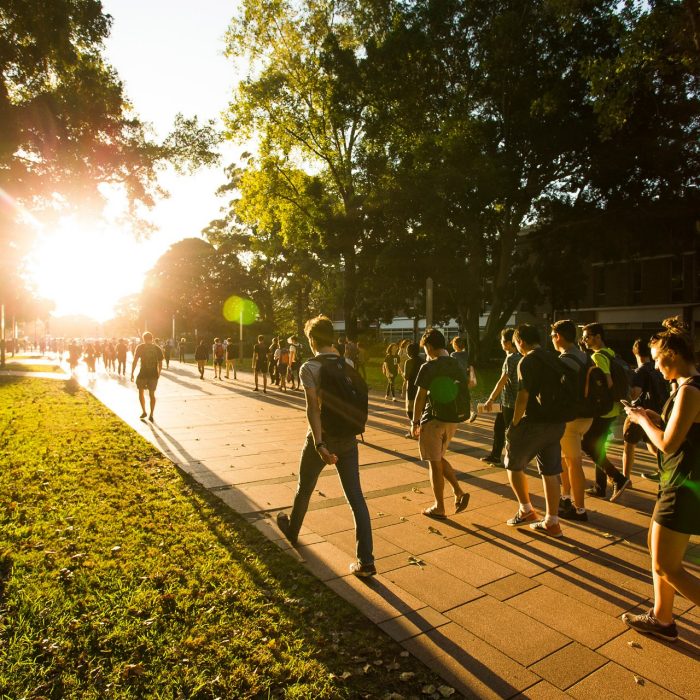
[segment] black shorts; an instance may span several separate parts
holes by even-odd
[[[700,491],[698,482],[689,481],[689,485],[683,485],[659,489],[657,500],[653,515],[653,519],[656,523],[676,532],[693,535],[700,535]]]
[[[268,363],[265,361],[258,361],[255,365],[254,371],[256,372],[260,372],[265,373],[268,371]]]

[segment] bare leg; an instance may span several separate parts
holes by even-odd
[[[149,417],[152,421],[153,418],[155,405],[156,405],[156,401],[155,392],[151,390],[149,390],[150,413]]]
[[[650,547],[655,596],[654,615],[662,624],[668,624],[673,621],[673,602],[676,590],[695,605],[700,605],[700,579],[687,572],[683,565],[683,560],[690,536],[686,534],[677,532],[656,523],[652,522],[650,533]]]
[[[138,389],[139,395],[139,401],[141,406],[142,412],[141,418],[142,416],[142,418],[146,416],[145,400],[145,390],[141,388]]]
[[[561,489],[559,475],[550,476],[544,475],[542,477],[545,492],[546,508],[546,516],[558,516],[558,509],[560,493]]]
[[[527,477],[524,470],[520,471],[511,471],[509,468],[507,471],[510,484],[519,503],[520,504],[530,504],[529,490],[527,481]]]
[[[435,512],[442,514],[445,514],[444,499],[443,493],[444,491],[444,477],[442,465],[442,460],[431,460],[429,463],[429,474],[431,485],[435,499]]]
[[[462,495],[463,491],[460,485],[455,472],[451,464],[443,457],[442,460],[442,471],[445,481],[446,479],[452,488],[456,498]]]
[[[561,489],[561,494],[564,496],[571,496],[571,491],[570,470],[571,468],[569,459],[565,457],[562,457]]]
[[[623,474],[626,478],[630,478],[632,467],[634,463],[635,452],[636,448],[635,444],[624,441],[622,459],[622,470]]]

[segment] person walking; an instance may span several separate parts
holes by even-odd
[[[289,347],[280,343],[275,352],[275,357],[277,365],[277,373],[279,377],[279,386],[280,390],[285,392],[287,391],[286,386],[289,362]]]
[[[682,564],[691,535],[700,535],[700,374],[696,366],[693,342],[681,320],[676,317],[666,319],[663,323],[665,330],[653,336],[650,342],[652,359],[666,381],[677,382],[678,387],[659,414],[647,408],[627,406],[625,410],[631,422],[641,427],[657,450],[660,475],[659,489],[648,537],[648,545],[651,557],[654,589],[654,604],[647,614],[624,613],[621,619],[634,630],[674,642],[679,635],[673,617],[673,607],[676,591],[695,605],[700,607],[700,578],[689,573]]]
[[[489,454],[479,459],[484,462],[498,466],[502,466],[502,454],[505,443],[505,434],[512,420],[518,387],[517,368],[522,357],[517,350],[513,342],[514,329],[509,328],[501,330],[501,346],[506,354],[500,378],[484,404],[486,412],[492,411],[494,400],[500,395],[500,403],[501,409],[494,420],[492,448]]]
[[[560,493],[561,456],[560,441],[564,433],[566,419],[558,414],[556,401],[561,383],[560,361],[541,348],[539,333],[534,326],[523,324],[516,329],[513,337],[515,345],[522,356],[518,366],[518,390],[511,424],[506,433],[506,449],[505,464],[510,484],[518,503],[518,510],[515,516],[506,522],[513,527],[527,524],[536,532],[555,537],[563,537],[558,516]],[[531,505],[527,475],[525,469],[534,456],[536,457],[538,470],[543,482],[546,507],[545,518],[541,519]]]
[[[418,438],[420,458],[429,463],[429,475],[435,502],[421,512],[424,516],[444,521],[447,517],[444,502],[444,480],[450,484],[454,495],[455,513],[460,513],[467,508],[470,496],[462,489],[452,466],[445,457],[446,451],[459,423],[468,417],[470,402],[467,376],[459,362],[450,356],[446,348],[445,337],[439,330],[432,328],[426,330],[419,344],[424,348],[428,359],[419,369],[415,384],[418,389],[415,397],[412,418],[412,436]]]
[[[301,366],[299,342],[297,335],[293,335],[288,338],[289,350],[289,377],[288,377],[292,390],[300,390],[300,386],[299,371]],[[296,380],[296,387],[295,384],[295,378]]]
[[[195,350],[195,361],[197,362],[198,370],[200,374],[200,379],[204,380],[205,367],[207,363],[209,358],[209,354],[204,339],[201,339],[198,345]]]
[[[115,348],[117,360],[117,371],[120,376],[125,376],[125,371],[127,356],[128,347],[124,338],[120,338]]]
[[[140,367],[136,382],[139,394],[139,400],[142,411],[140,419],[146,418],[145,391],[148,390],[150,412],[148,416],[149,421],[154,421],[154,411],[156,403],[155,393],[163,362],[163,353],[160,347],[154,343],[152,334],[146,330],[142,336],[142,343],[137,346],[134,353],[131,372],[131,381],[134,382],[134,373],[140,361]]]
[[[216,337],[212,347],[212,353],[214,368],[214,379],[222,380],[222,373],[225,362],[226,352],[224,345],[220,338]]]
[[[407,383],[405,403],[406,412],[409,422],[409,428],[405,436],[407,438],[413,439],[412,427],[413,411],[416,396],[418,389],[415,383],[420,369],[424,362],[423,358],[420,355],[420,347],[418,343],[410,343],[407,348],[407,358],[402,371],[402,375]]]
[[[291,515],[280,511],[277,516],[278,527],[289,541],[295,546],[313,492],[323,468],[327,465],[335,465],[345,497],[351,508],[355,522],[356,560],[350,564],[350,573],[363,578],[375,575],[371,521],[361,486],[356,432],[359,428],[352,425],[342,430],[343,415],[351,415],[353,406],[343,404],[338,395],[333,393],[333,387],[324,385],[324,375],[329,378],[334,367],[343,373],[343,379],[360,378],[354,369],[346,365],[333,343],[334,330],[331,320],[324,316],[318,316],[306,322],[305,331],[314,357],[301,365],[300,376],[306,400],[307,432],[300,460],[298,482]],[[324,411],[334,410],[337,435],[324,426]],[[366,420],[367,395],[365,384],[363,397]],[[335,401],[324,406],[332,397]],[[332,425],[329,419],[325,425]]]
[[[466,342],[464,338],[457,336],[452,341],[453,352],[451,354],[462,366],[467,374],[469,381],[469,389],[473,388],[477,385],[476,374],[473,365],[470,361],[466,346]],[[475,422],[478,414],[470,408],[469,424]]]
[[[395,382],[398,372],[398,347],[394,342],[387,347],[385,356],[383,361],[382,368],[383,373],[387,380],[387,385],[384,398],[388,400],[391,394],[392,402],[396,402]]]
[[[357,345],[357,354],[356,367],[360,376],[362,376],[363,380],[367,380],[366,370],[367,356],[367,351],[364,343],[358,340]]]
[[[621,412],[621,405],[618,401],[614,401],[611,411],[602,416],[595,417],[590,428],[584,436],[582,444],[583,450],[594,462],[596,466],[595,473],[596,484],[585,491],[589,495],[602,498],[606,497],[608,478],[613,482],[613,488],[610,501],[615,502],[631,483],[610,461],[607,456],[608,443],[611,437],[614,424]],[[588,349],[592,351],[592,359],[596,366],[600,367],[607,377],[608,387],[612,393],[613,385],[611,364],[615,355],[614,351],[606,346],[603,325],[596,323],[592,323],[583,327],[582,339]]]
[[[271,385],[278,385],[280,380],[278,370],[278,359],[276,352],[279,348],[279,337],[274,337],[268,349],[268,355],[269,363],[268,367],[270,380]]]
[[[227,338],[225,344],[226,366],[226,371],[225,378],[229,380],[231,369],[233,372],[233,379],[237,380],[236,363],[236,348],[231,338]]]
[[[179,362],[184,363],[186,362],[185,351],[186,353],[186,338],[182,337],[181,336],[178,348],[179,350]]]
[[[252,365],[254,376],[254,391],[259,391],[259,375],[262,375],[263,387],[263,393],[266,393],[267,381],[267,374],[268,370],[267,357],[268,347],[264,344],[264,335],[258,335],[257,342],[254,346],[253,350]]]

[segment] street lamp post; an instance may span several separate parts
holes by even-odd
[[[426,330],[433,326],[433,282],[432,278],[428,277],[426,281]]]

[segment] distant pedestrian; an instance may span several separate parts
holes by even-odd
[[[279,337],[274,337],[268,349],[268,360],[269,364],[268,366],[269,376],[271,384],[278,385],[279,383],[278,362],[278,358],[276,352],[279,348]]]
[[[156,403],[155,393],[163,362],[163,353],[160,347],[153,342],[153,335],[149,332],[145,332],[142,337],[143,342],[136,347],[133,358],[131,373],[131,381],[134,381],[134,374],[137,365],[140,361],[140,369],[136,380],[142,412],[140,418],[146,418],[145,392],[148,389],[150,412],[148,416],[150,421],[154,421],[154,411]]]
[[[407,386],[405,397],[405,407],[407,416],[409,421],[409,427],[408,431],[405,435],[406,438],[413,438],[412,428],[411,424],[413,419],[413,411],[415,399],[418,389],[415,383],[421,366],[423,365],[424,361],[420,354],[420,347],[418,343],[410,343],[407,347],[407,359],[402,370]]]
[[[500,394],[500,410],[496,415],[493,430],[493,441],[490,453],[480,459],[484,462],[498,466],[502,466],[502,454],[505,443],[505,434],[511,423],[513,415],[518,386],[517,368],[522,357],[513,343],[514,329],[509,328],[501,330],[501,346],[506,354],[499,380],[484,404],[485,411],[490,412],[496,399]]]
[[[173,339],[168,338],[165,342],[163,348],[164,358],[166,369],[169,369],[169,365],[172,353],[174,343]]]
[[[118,374],[125,377],[125,371],[127,356],[128,346],[124,338],[120,338],[116,346],[117,368]]]
[[[275,357],[277,365],[277,373],[279,377],[279,386],[280,390],[285,392],[287,391],[286,386],[290,354],[289,353],[289,346],[281,343],[275,352]]]
[[[264,342],[264,335],[258,335],[257,339],[257,343],[253,348],[252,367],[254,375],[254,391],[258,391],[259,374],[262,376],[263,386],[263,393],[266,393],[268,365],[267,358],[268,347]]]
[[[408,358],[407,348],[411,341],[405,338],[398,343],[398,371],[401,378],[401,385],[400,398],[403,399],[406,393],[407,383],[406,379],[403,373],[403,369],[406,361]]]
[[[231,369],[233,372],[233,379],[237,380],[236,363],[236,347],[231,338],[227,338],[225,343],[226,361],[226,373],[225,377],[229,380]]]
[[[358,340],[357,347],[357,354],[356,367],[359,373],[363,378],[366,382],[367,377],[366,374],[366,367],[368,356],[367,350],[364,343]]]
[[[444,483],[446,479],[454,493],[455,513],[460,513],[467,508],[470,496],[463,491],[453,468],[445,457],[446,451],[456,431],[458,424],[468,417],[470,401],[467,376],[458,361],[450,357],[446,347],[445,337],[439,330],[430,328],[426,330],[420,342],[429,360],[420,367],[415,383],[418,389],[415,397],[412,420],[412,436],[418,438],[421,460],[428,461],[431,486],[435,500],[433,504],[422,511],[423,515],[434,519],[443,520],[447,518],[444,502]]]
[[[453,349],[451,356],[455,358],[461,365],[467,374],[469,381],[469,389],[474,388],[477,384],[476,374],[473,365],[470,360],[467,350],[467,345],[464,338],[457,336],[451,342]],[[468,422],[472,423],[476,421],[477,417],[477,413],[470,408],[470,416]]]
[[[204,380],[205,367],[208,361],[209,357],[208,349],[205,343],[205,339],[199,340],[199,345],[196,347],[194,356],[197,363],[199,374],[200,372],[200,379]]]
[[[212,353],[214,368],[214,379],[222,380],[222,371],[225,363],[226,353],[224,345],[220,338],[216,337],[212,347]]]
[[[299,371],[301,366],[299,341],[297,335],[293,335],[288,338],[289,348],[289,363],[288,378],[291,384],[291,390],[300,390],[300,386]]]
[[[96,368],[97,352],[95,346],[92,342],[88,342],[85,347],[84,353],[84,357],[87,367],[88,372],[93,374],[96,372]]]
[[[695,606],[700,606],[700,579],[685,569],[683,561],[691,536],[700,534],[700,375],[696,366],[693,343],[684,323],[677,318],[667,318],[663,323],[665,330],[652,336],[650,343],[652,358],[666,381],[676,382],[678,386],[660,414],[641,407],[629,407],[625,409],[631,421],[642,428],[657,450],[660,473],[659,490],[648,538],[654,587],[654,604],[647,614],[624,613],[622,618],[625,623],[637,631],[671,641],[677,640],[678,632],[673,618],[675,593],[679,593]]]
[[[183,363],[186,362],[186,358],[185,354],[186,350],[186,338],[182,337],[180,340],[178,347],[179,353],[179,362]]]
[[[393,402],[397,401],[396,400],[395,382],[398,374],[399,361],[398,354],[398,344],[392,343],[387,347],[382,366],[382,371],[387,381],[385,395],[385,399],[389,399],[390,395]]]
[[[366,386],[354,369],[348,365],[332,345],[333,323],[323,315],[307,321],[305,329],[314,357],[302,365],[300,375],[305,394],[308,429],[299,467],[299,478],[291,515],[281,512],[277,515],[277,524],[282,532],[292,544],[296,543],[313,492],[323,468],[327,465],[335,465],[346,498],[352,510],[355,525],[356,561],[349,565],[351,573],[359,577],[369,577],[376,574],[370,516],[360,483],[359,461],[356,435],[363,431],[367,413],[367,395]]]

